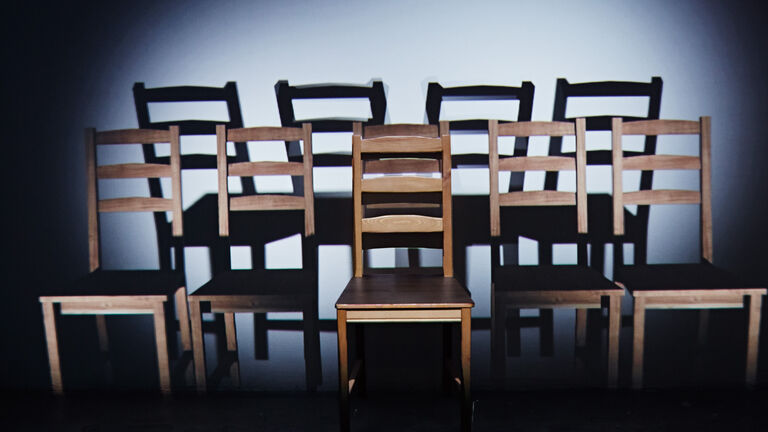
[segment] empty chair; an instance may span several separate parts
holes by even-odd
[[[224,313],[225,319],[227,349],[237,357],[237,341],[234,316],[235,312],[301,312],[303,316],[304,350],[307,389],[314,389],[321,381],[321,368],[319,348],[317,289],[317,250],[314,238],[315,226],[312,181],[312,153],[311,126],[307,123],[301,128],[263,127],[228,129],[224,125],[217,126],[218,196],[219,233],[225,240],[230,238],[230,224],[233,232],[251,231],[268,239],[288,233],[302,233],[302,269],[271,269],[227,270],[214,275],[212,279],[189,296],[197,389],[201,392],[206,391],[206,371],[201,314],[203,307],[209,307],[212,313]],[[229,163],[227,159],[227,142],[286,141],[303,141],[303,162],[243,162]],[[303,189],[292,194],[231,195],[228,186],[228,177],[282,175],[303,177]],[[236,359],[231,370],[233,380],[239,383],[239,369]]]
[[[693,264],[647,264],[623,265],[622,259],[616,259],[615,281],[626,287],[634,297],[632,383],[635,388],[642,387],[645,314],[646,309],[698,309],[745,308],[748,316],[746,368],[746,381],[748,385],[754,384],[756,376],[761,297],[766,294],[766,288],[746,281],[713,265],[711,200],[710,117],[701,117],[699,121],[667,120],[624,122],[619,118],[612,119],[613,198],[614,232],[618,237],[619,244],[614,248],[619,251],[625,232],[624,205],[695,204],[700,205],[700,231],[701,261]],[[693,135],[699,138],[699,156],[661,155],[625,156],[622,146],[623,137],[633,135],[650,136],[673,135]],[[625,192],[623,185],[623,173],[631,170],[651,171],[660,170],[698,170],[700,190],[655,189]]]
[[[492,240],[492,298],[491,327],[492,373],[503,376],[505,369],[505,325],[508,309],[535,308],[573,308],[579,310],[601,309],[603,300],[607,300],[609,317],[608,348],[608,385],[616,387],[617,381],[621,297],[625,291],[605,278],[601,273],[586,267],[586,244],[583,238],[578,242],[580,265],[556,265],[542,264],[534,266],[501,265],[500,253],[502,225],[517,232],[516,224],[535,224],[536,220],[524,215],[534,207],[559,207],[557,213],[567,218],[559,222],[558,231],[572,230],[582,235],[588,232],[586,181],[585,119],[577,119],[573,122],[517,122],[500,124],[495,120],[489,121],[490,224]],[[528,137],[532,136],[575,136],[576,157],[548,156],[499,157],[498,137]],[[499,171],[523,172],[534,171],[576,171],[576,191],[514,191],[506,193],[499,193]],[[586,330],[586,313],[577,313],[576,345],[584,345]],[[541,213],[538,208],[534,208],[533,216]],[[516,207],[507,212],[501,212],[506,207]]]
[[[353,255],[354,275],[336,302],[338,330],[340,405],[341,430],[349,430],[349,392],[365,378],[365,364],[361,354],[350,370],[349,366],[347,332],[348,324],[419,322],[459,323],[461,328],[461,374],[453,379],[462,384],[462,423],[465,430],[469,430],[471,418],[470,379],[470,351],[471,309],[474,305],[469,293],[453,276],[450,136],[445,122],[439,128],[433,125],[393,125],[364,127],[357,123],[353,135],[353,178],[354,232]],[[374,272],[364,269],[364,249],[401,246],[442,248],[442,266],[431,274],[423,274],[412,268],[402,268],[387,272]]]
[[[171,391],[168,345],[166,330],[167,306],[175,299],[184,350],[191,348],[186,300],[186,293],[180,243],[183,232],[180,187],[179,128],[173,125],[167,130],[121,130],[97,132],[93,129],[86,129],[86,151],[89,263],[90,272],[67,288],[55,289],[39,297],[42,306],[53,390],[58,393],[63,390],[56,324],[58,311],[60,315],[96,315],[102,349],[106,348],[107,335],[104,316],[110,314],[147,314],[153,316],[160,386],[163,394]],[[172,233],[175,240],[176,270],[108,270],[101,267],[100,214],[107,212],[171,212]],[[169,164],[131,163],[98,166],[96,148],[116,145],[170,143]],[[131,178],[169,178],[171,182],[170,198],[154,197],[131,197],[99,199],[98,179],[127,179]]]

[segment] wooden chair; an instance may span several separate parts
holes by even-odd
[[[620,306],[624,290],[606,279],[602,274],[586,266],[586,242],[579,241],[579,257],[582,265],[501,266],[500,258],[502,207],[566,206],[576,210],[569,213],[558,211],[575,222],[576,226],[562,220],[561,225],[583,234],[588,232],[586,184],[585,120],[580,118],[573,122],[519,122],[500,124],[495,120],[489,121],[490,223],[492,240],[492,282],[491,345],[492,370],[495,376],[502,376],[505,368],[504,326],[508,309],[533,308],[576,308],[576,345],[584,345],[586,333],[586,309],[601,309],[604,299],[608,306],[609,320],[608,343],[608,383],[612,388],[617,385],[619,335],[621,311]],[[576,192],[550,191],[514,191],[503,194],[499,192],[499,171],[524,172],[532,170],[545,171],[576,171]],[[498,137],[528,137],[533,136],[575,136],[577,157],[537,156],[499,157]],[[517,218],[523,210],[509,214],[508,223],[513,228]]]
[[[151,314],[154,318],[160,386],[162,393],[169,393],[171,389],[166,328],[166,306],[174,297],[181,330],[182,341],[185,351],[191,348],[183,267],[179,252],[181,248],[177,244],[177,270],[106,270],[101,268],[99,214],[106,212],[171,212],[173,236],[179,240],[183,235],[179,146],[179,128],[173,125],[167,130],[146,130],[140,129],[97,132],[93,129],[86,129],[86,152],[89,252],[90,273],[69,289],[48,294],[38,297],[42,305],[53,391],[60,394],[63,388],[60,365],[56,324],[56,308],[62,315],[79,314],[96,315],[102,349],[107,345],[105,314]],[[96,146],[170,143],[170,164],[133,163],[97,166]],[[109,199],[98,199],[98,179],[159,178],[171,178],[171,198],[151,197],[133,197]]]
[[[197,389],[200,393],[206,391],[206,370],[202,329],[201,303],[209,305],[211,312],[224,314],[228,350],[236,354],[237,346],[234,312],[264,313],[269,312],[299,312],[303,313],[306,380],[308,389],[314,389],[321,381],[321,368],[319,348],[316,246],[313,239],[315,229],[312,178],[312,156],[311,125],[306,124],[301,128],[263,127],[228,129],[222,125],[217,127],[219,233],[224,238],[230,238],[230,220],[235,217],[230,212],[251,211],[285,211],[292,213],[303,212],[303,224],[296,228],[303,233],[302,251],[303,260],[301,269],[270,269],[230,270],[215,275],[212,279],[189,296]],[[304,144],[304,162],[248,162],[228,163],[227,156],[227,142],[268,141],[300,141]],[[254,195],[230,196],[227,179],[231,176],[259,176],[263,175],[286,175],[303,177],[303,191],[301,195]],[[262,224],[256,228],[262,231],[283,230],[282,221],[291,219],[280,214],[273,216],[269,224]],[[253,219],[246,213],[240,213],[239,226],[248,225]],[[231,371],[234,382],[239,383],[239,370],[236,360]]]
[[[358,122],[353,133],[354,275],[336,302],[338,331],[340,401],[340,430],[349,430],[349,395],[355,384],[364,378],[365,370],[361,359],[349,370],[347,328],[349,323],[449,322],[461,324],[461,377],[456,379],[463,386],[462,425],[468,431],[471,422],[470,367],[471,309],[474,305],[469,293],[453,276],[452,244],[451,171],[450,137],[446,123],[441,123],[439,136],[437,125],[392,125],[363,127]],[[413,269],[385,274],[364,274],[363,255],[364,249],[405,245],[443,248],[442,267],[437,275],[418,274]],[[365,174],[386,174],[375,178],[366,177]],[[418,173],[422,175],[394,175],[399,173]],[[425,175],[439,172],[440,178]]]
[[[761,301],[766,292],[766,288],[751,284],[713,265],[711,201],[710,117],[701,117],[699,121],[665,120],[653,120],[624,123],[619,117],[612,120],[612,135],[614,235],[621,236],[625,235],[624,205],[683,204],[700,204],[701,262],[692,264],[644,264],[624,266],[621,259],[617,259],[614,280],[628,289],[634,298],[634,323],[632,373],[632,386],[639,389],[642,385],[645,314],[646,309],[701,309],[744,308],[748,315],[748,330],[746,364],[746,384],[755,384],[756,374]],[[699,170],[701,188],[697,191],[681,190],[644,190],[624,192],[621,175],[627,170]],[[699,139],[699,156],[657,155],[623,156],[622,138],[629,135],[657,136],[662,135],[697,135]],[[622,238],[618,237],[619,244],[613,248],[620,251]]]

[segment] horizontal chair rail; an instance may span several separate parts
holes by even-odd
[[[121,198],[98,200],[98,212],[120,212],[173,211],[174,201],[170,199],[149,197],[133,197],[129,198]]]
[[[387,215],[362,219],[362,232],[367,233],[383,233],[416,232],[439,232],[443,231],[443,218],[415,215]]]
[[[347,313],[347,322],[461,322],[461,309],[429,309],[425,310],[413,309],[394,309],[392,310],[381,309],[377,310],[349,310]]]
[[[99,145],[118,144],[142,144],[169,143],[171,139],[171,133],[167,130],[143,129],[126,129],[122,130],[115,130],[95,133],[95,144]]]
[[[403,138],[397,137],[381,137],[383,138],[362,139],[361,148],[361,153],[436,153],[442,151],[442,142],[440,138],[407,137]]]
[[[438,192],[442,191],[442,178],[436,178],[409,176],[398,176],[394,177],[380,177],[368,179],[362,179],[362,192],[392,193],[429,192]]]
[[[551,171],[576,170],[576,163],[574,158],[563,156],[529,156],[527,157],[514,157],[500,158],[498,163],[499,171],[510,171],[514,172],[535,171]]]
[[[228,174],[231,176],[248,176],[271,175],[283,175],[300,176],[304,174],[304,165],[299,162],[239,162],[228,165]]]
[[[439,162],[434,159],[416,159],[394,158],[392,159],[387,159],[364,161],[364,172],[370,174],[403,173],[435,173],[440,171]]]
[[[529,206],[552,205],[576,205],[576,194],[572,192],[552,191],[517,191],[507,193],[499,194],[499,206]]]
[[[139,163],[128,163],[124,164],[105,165],[97,167],[97,179],[140,178],[153,178],[172,177],[173,170],[170,165],[161,164]]]
[[[498,125],[498,136],[514,136],[519,137],[542,136],[554,136],[575,135],[575,124],[570,122],[552,122],[548,121],[544,122],[534,121],[530,122],[518,122],[502,123]]]
[[[236,142],[253,141],[296,141],[304,139],[303,129],[299,128],[269,127],[254,127],[250,128],[229,129],[227,132],[227,140]]]
[[[622,135],[656,135],[695,134],[699,134],[701,129],[699,121],[681,120],[642,120],[622,123]]]
[[[641,190],[643,191],[625,192],[622,198],[623,204],[636,204],[640,205],[661,204],[699,204],[701,201],[701,194],[697,191],[675,190]]]
[[[249,195],[249,196],[230,197],[230,209],[234,211],[263,210],[303,210],[305,207],[303,196],[279,195]]]
[[[697,170],[701,169],[701,161],[699,157],[693,156],[663,155],[644,155],[640,156],[624,157],[622,160],[623,170]]]

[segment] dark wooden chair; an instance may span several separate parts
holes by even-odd
[[[86,153],[89,255],[90,272],[67,289],[55,290],[39,297],[42,305],[53,391],[60,394],[63,390],[56,325],[56,309],[63,315],[96,315],[101,349],[106,350],[107,340],[105,314],[153,314],[160,386],[162,393],[169,393],[171,389],[166,321],[169,316],[165,308],[175,299],[184,350],[191,349],[184,274],[178,242],[176,247],[177,257],[175,270],[107,270],[101,268],[99,214],[106,212],[159,212],[172,214],[172,234],[178,241],[183,235],[179,146],[179,127],[171,126],[169,130],[148,130],[136,129],[97,132],[93,129],[86,129]],[[170,143],[169,164],[132,163],[98,166],[96,146]],[[171,198],[153,197],[130,197],[99,200],[98,179],[171,178]]]
[[[238,312],[264,313],[269,312],[299,312],[303,313],[304,347],[307,389],[314,390],[321,381],[321,364],[319,347],[316,245],[314,241],[315,225],[312,180],[312,154],[311,125],[307,124],[300,128],[264,127],[229,129],[222,125],[217,127],[219,233],[224,238],[230,237],[230,221],[235,219],[233,212],[272,212],[271,221],[259,223],[255,229],[259,231],[280,232],[292,229],[294,233],[303,231],[302,254],[302,269],[269,269],[229,270],[214,275],[212,279],[189,296],[197,390],[203,393],[206,389],[206,371],[201,313],[203,304],[209,306],[212,313],[224,313],[228,350],[236,356],[237,344],[234,315]],[[227,142],[261,141],[303,141],[304,155],[302,162],[241,162],[229,163],[227,159]],[[303,177],[303,187],[299,194],[287,195],[268,194],[233,196],[229,194],[228,181],[229,176],[260,176],[264,175],[286,175]],[[243,216],[232,223],[244,230],[255,220],[247,213],[238,213]],[[293,220],[289,214],[303,213],[303,222],[298,226],[284,227],[285,223]],[[234,382],[239,383],[239,362],[234,361],[230,370]]]
[[[632,378],[633,388],[642,387],[645,314],[646,309],[696,309],[745,308],[748,316],[746,368],[746,384],[755,384],[756,373],[761,302],[767,288],[746,281],[713,265],[711,200],[710,117],[701,117],[699,121],[667,120],[624,122],[619,117],[612,120],[613,199],[614,231],[620,245],[613,247],[619,251],[625,232],[624,205],[687,204],[700,204],[701,262],[691,264],[649,264],[623,265],[623,259],[616,259],[615,281],[628,289],[634,298],[634,312]],[[622,174],[629,170],[653,171],[658,170],[699,170],[700,187],[698,191],[682,190],[643,190],[624,192]],[[699,156],[664,155],[647,155],[625,156],[622,146],[622,138],[629,135],[659,136],[664,135],[693,135],[699,137]]]
[[[576,119],[575,122],[519,122],[500,124],[495,120],[489,121],[490,222],[492,241],[492,283],[491,344],[492,372],[497,376],[503,376],[505,369],[505,327],[507,311],[511,309],[530,308],[576,308],[576,346],[584,345],[586,333],[586,309],[602,309],[603,300],[608,306],[609,320],[608,343],[608,386],[615,387],[617,383],[619,334],[621,311],[621,299],[625,291],[605,278],[602,273],[586,267],[586,242],[578,242],[580,265],[540,265],[536,266],[502,265],[500,259],[502,207],[515,207],[515,211],[505,214],[504,222],[513,228],[516,223],[528,223],[533,222],[522,214],[529,208],[558,206],[558,210],[573,210],[569,212],[558,211],[570,219],[561,221],[561,229],[573,229],[582,235],[588,232],[586,181],[585,119]],[[531,171],[576,171],[576,191],[516,191],[499,193],[499,171],[522,172]],[[525,156],[499,157],[498,137],[528,137],[532,136],[575,136],[576,148],[575,158],[559,156]]]
[[[469,293],[453,276],[452,244],[451,171],[450,137],[446,123],[442,123],[438,135],[438,127],[433,125],[392,125],[363,127],[359,123],[355,125],[353,139],[354,275],[336,302],[338,330],[340,402],[340,430],[349,430],[349,395],[356,382],[364,379],[365,368],[362,358],[349,370],[347,324],[417,322],[461,323],[461,377],[455,378],[463,387],[462,420],[463,429],[468,430],[471,422],[470,365],[471,309],[474,305]],[[443,248],[443,261],[437,275],[425,275],[408,268],[383,274],[365,274],[363,260],[364,248],[406,246]],[[420,175],[396,175],[415,172]]]

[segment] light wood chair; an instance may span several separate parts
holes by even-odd
[[[191,349],[183,267],[178,241],[175,247],[177,259],[176,270],[106,270],[101,268],[99,214],[106,212],[170,212],[172,216],[172,234],[179,241],[183,235],[179,146],[179,128],[173,125],[167,130],[148,130],[140,129],[105,131],[86,130],[85,140],[87,180],[88,228],[90,273],[67,289],[38,297],[42,307],[53,390],[56,394],[63,391],[56,324],[56,308],[63,315],[96,315],[100,344],[103,350],[108,346],[105,314],[153,314],[160,386],[162,393],[169,393],[171,389],[166,322],[166,307],[174,298],[184,350]],[[97,166],[96,146],[170,143],[169,164],[130,163]],[[171,198],[153,197],[134,197],[107,199],[98,199],[98,179],[171,178]]]
[[[197,391],[206,391],[206,369],[202,328],[202,304],[209,306],[211,312],[224,314],[228,350],[237,356],[237,341],[234,314],[238,312],[264,313],[269,312],[302,312],[304,328],[304,349],[307,389],[314,390],[321,381],[321,368],[319,346],[317,282],[317,249],[314,240],[315,229],[312,174],[312,156],[311,125],[305,123],[302,128],[282,127],[263,127],[228,129],[222,125],[217,127],[219,235],[226,239],[230,238],[230,221],[235,216],[230,212],[281,212],[272,216],[271,222],[259,225],[257,229],[263,231],[283,231],[283,222],[293,220],[282,212],[303,214],[303,224],[286,228],[302,233],[302,269],[268,269],[230,270],[214,275],[212,279],[189,296]],[[303,162],[245,162],[229,163],[227,159],[227,142],[261,141],[303,141]],[[231,196],[228,187],[228,177],[286,175],[303,177],[303,190],[300,195],[271,195],[267,194]],[[253,222],[254,213],[239,213],[242,217],[235,223],[241,230]],[[236,359],[229,370],[234,382],[239,385],[239,366]]]
[[[767,288],[751,284],[713,265],[711,201],[710,117],[702,117],[697,121],[671,120],[651,120],[624,123],[619,117],[612,120],[613,190],[614,235],[624,236],[624,205],[687,204],[700,204],[701,262],[692,264],[623,265],[622,258],[616,259],[615,281],[628,289],[634,298],[632,384],[636,388],[642,387],[645,314],[646,309],[699,309],[744,308],[748,315],[746,370],[746,385],[754,385],[756,376],[761,300]],[[699,156],[659,155],[624,157],[621,138],[629,135],[695,135],[699,137]],[[643,190],[624,193],[623,173],[628,170],[653,171],[658,170],[699,170],[700,186],[699,191],[681,190]],[[621,237],[617,237],[619,242],[615,249],[620,251]]]
[[[565,220],[560,223],[582,234],[588,233],[586,179],[585,120],[581,117],[573,122],[519,122],[500,124],[495,120],[489,120],[490,223],[492,240],[492,301],[491,328],[492,370],[495,376],[503,376],[505,369],[505,349],[504,326],[508,309],[535,308],[576,308],[576,346],[585,344],[587,309],[601,309],[604,299],[609,312],[607,379],[609,387],[617,386],[619,333],[621,313],[620,305],[624,290],[605,278],[601,273],[586,266],[586,244],[582,238],[579,244],[579,265],[556,265],[544,264],[535,266],[501,265],[500,259],[502,207],[526,207],[507,215],[505,222],[514,229],[515,217],[528,208],[546,206],[561,206],[558,210],[570,207],[574,212],[558,211],[575,223],[575,227]],[[522,172],[533,171],[576,171],[576,191],[516,191],[499,193],[499,171]],[[498,137],[526,137],[543,136],[552,137],[575,136],[576,150],[575,158],[559,156],[527,156],[499,157]]]
[[[353,131],[353,176],[354,236],[353,255],[354,275],[336,302],[338,334],[340,402],[340,426],[343,431],[350,430],[349,395],[355,385],[364,379],[365,368],[361,358],[352,366],[350,374],[347,333],[348,324],[419,322],[459,323],[461,328],[461,376],[453,379],[462,384],[462,425],[465,431],[471,427],[470,366],[471,310],[474,305],[469,293],[453,276],[452,244],[451,171],[450,135],[446,123],[441,123],[440,128],[434,125],[392,125],[363,127],[358,122]],[[364,248],[405,246],[443,248],[443,261],[437,275],[420,274],[409,268],[382,274],[364,274]],[[415,172],[421,175],[396,175]]]

